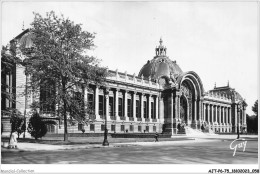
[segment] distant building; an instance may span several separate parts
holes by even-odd
[[[95,114],[91,118],[90,124],[75,123],[68,126],[69,133],[81,133],[81,129],[85,128],[85,133],[100,133],[104,132],[104,120],[106,115],[109,133],[121,133],[125,132],[132,133],[151,132],[168,133],[172,135],[180,133],[179,127],[184,124],[192,129],[196,129],[201,130],[203,127],[213,132],[226,133],[237,132],[237,125],[242,130],[247,127],[246,122],[246,110],[247,104],[240,94],[228,85],[223,87],[217,87],[207,92],[204,91],[203,84],[198,74],[192,71],[183,72],[177,63],[169,58],[166,53],[167,49],[163,46],[163,42],[160,38],[160,43],[155,49],[155,56],[142,67],[138,75],[132,75],[125,73],[109,70],[111,76],[107,78],[107,87],[90,85],[88,90],[82,91],[85,95],[84,100],[95,109]],[[17,95],[17,103],[10,103],[6,97],[2,96],[2,109],[9,107],[16,108],[26,115],[28,121],[29,105],[35,100],[43,100],[46,94],[40,94],[40,99],[26,91],[24,87],[30,76],[24,74],[24,67],[20,67],[16,66],[12,72],[8,73],[2,74],[2,81],[9,85],[10,89],[3,89],[16,94],[26,92],[26,97]],[[48,132],[51,133],[63,134],[63,125],[62,118],[58,118],[54,105],[53,107],[41,108],[40,113],[42,117],[57,119],[58,126],[48,126]],[[32,44],[30,30],[25,30],[10,42],[11,47],[16,47],[18,54],[20,47],[30,47]],[[1,116],[4,132],[5,133],[10,131],[10,120],[4,115]]]

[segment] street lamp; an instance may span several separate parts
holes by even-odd
[[[109,144],[107,138],[107,132],[108,134],[107,125],[107,118],[108,110],[106,107],[105,121],[105,125],[104,136],[104,140],[102,145],[105,146],[109,146]],[[105,92],[105,93],[106,102],[109,96],[108,95],[109,93],[107,89]]]
[[[240,113],[239,109],[241,108],[238,108],[237,121],[238,121],[237,126],[237,139],[241,138],[240,137],[239,129],[240,125],[240,119],[239,121],[240,117]]]

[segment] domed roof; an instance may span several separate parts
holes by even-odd
[[[172,74],[174,77],[178,76],[183,73],[181,69],[177,64],[176,61],[173,61],[166,56],[166,46],[165,48],[162,44],[162,40],[160,38],[160,45],[155,49],[156,53],[156,55],[152,60],[148,60],[146,64],[144,65],[140,71],[138,76],[140,77],[142,76],[145,78],[149,78],[149,77],[154,80],[156,80],[161,77],[164,76],[170,77]]]

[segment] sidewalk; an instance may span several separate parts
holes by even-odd
[[[5,147],[1,147],[1,151],[4,152],[14,152],[33,151],[48,151],[67,150],[85,149],[92,148],[113,148],[118,147],[137,146],[154,146],[171,145],[178,144],[191,143],[202,142],[213,141],[217,141],[215,140],[211,140],[193,139],[188,139],[184,140],[169,141],[149,142],[136,142],[116,143],[110,143],[110,145],[108,146],[102,146],[102,143],[98,144],[89,144],[81,145],[83,144],[71,145],[51,145],[47,144],[31,143],[26,143],[22,142],[18,144],[18,149],[9,149]]]
[[[177,137],[172,141],[163,141],[155,142],[132,142],[116,143],[112,143],[111,142],[109,146],[102,146],[102,142],[99,143],[101,144],[86,144],[64,145],[52,145],[48,144],[32,143],[28,143],[22,142],[18,143],[18,149],[9,149],[5,147],[1,147],[1,151],[4,152],[13,152],[34,151],[47,151],[68,150],[84,149],[93,148],[113,148],[117,147],[136,146],[148,146],[179,145],[189,143],[210,142],[215,141],[232,140],[236,139],[236,135],[215,135],[213,136],[206,136],[201,137],[189,136]],[[239,137],[241,138],[240,139],[254,138],[255,139],[259,136],[255,135],[243,135]]]

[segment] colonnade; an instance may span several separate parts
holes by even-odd
[[[142,91],[138,91],[126,89],[114,88],[115,87],[108,88],[104,88],[99,86],[95,86],[93,92],[94,100],[94,104],[96,119],[104,119],[104,116],[106,116],[107,120],[118,120],[133,121],[154,122],[158,122],[159,116],[159,97],[158,93],[152,93],[149,91],[146,92]],[[99,96],[104,96],[104,114],[100,114],[100,110],[99,106],[100,106]],[[85,89],[85,101],[88,102],[88,96],[87,98],[89,92]],[[110,104],[112,104],[113,112],[110,112]],[[114,102],[109,101],[110,96]],[[104,92],[100,93],[100,91],[101,90]],[[129,100],[130,98],[130,104]],[[131,112],[129,110],[130,108]]]
[[[219,133],[226,132],[231,132],[232,130],[232,124],[231,109],[232,109],[230,105],[221,105],[213,103],[203,103],[203,118],[202,120],[208,124],[209,128],[213,130],[215,132],[221,132]]]

